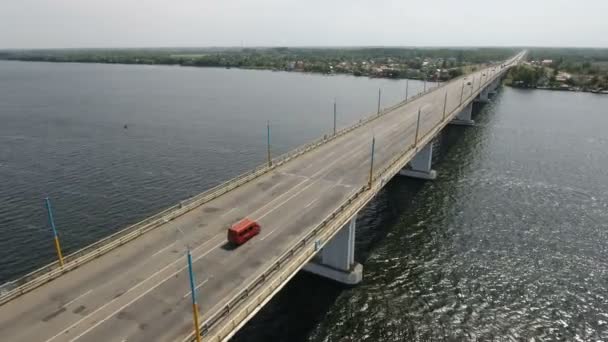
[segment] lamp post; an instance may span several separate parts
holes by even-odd
[[[370,162],[370,169],[369,174],[368,187],[371,188],[373,176],[374,155],[375,151],[375,136],[373,136],[372,139],[371,153]]]
[[[421,108],[420,107],[418,111],[417,122],[415,136],[414,147],[418,146],[417,145],[419,133],[420,123],[421,112]]]
[[[268,119],[267,124],[267,159],[268,167],[271,167],[272,165],[271,153],[270,146],[270,124]]]
[[[381,88],[379,88],[378,93],[378,97],[377,112],[378,116],[380,114],[381,98]]]
[[[335,136],[336,132],[336,126],[337,108],[336,99],[334,99],[333,110],[333,133]]]
[[[188,266],[189,280],[191,291],[191,295],[193,314],[193,321],[196,339],[197,342],[201,342],[201,337],[199,323],[199,312],[197,300],[196,295],[196,291],[194,275],[192,264],[192,258],[189,246],[187,252],[187,260]]]
[[[45,200],[49,223],[52,229],[53,234],[54,238],[54,243],[61,268],[62,267],[64,266],[64,262],[58,236],[54,221],[51,205],[50,200],[47,196]]]

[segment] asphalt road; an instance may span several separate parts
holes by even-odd
[[[264,267],[284,252],[302,234],[316,225],[339,206],[354,191],[367,182],[372,135],[376,137],[375,165],[379,169],[393,157],[413,144],[418,109],[422,108],[420,135],[430,130],[442,119],[445,91],[448,91],[447,112],[459,106],[463,80],[456,80],[439,89],[403,106],[276,169],[194,210],[95,260],[0,307],[0,341],[130,341],[180,341],[192,331],[192,314],[185,254],[186,246],[191,248],[202,322],[238,291],[240,286],[263,271]],[[226,227],[244,217],[256,220],[262,225],[261,234],[239,248],[233,249],[226,244]],[[472,86],[464,86],[464,99],[473,91]],[[476,80],[475,89],[482,71],[468,77]]]

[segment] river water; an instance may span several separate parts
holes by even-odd
[[[440,138],[434,164],[439,176],[433,183],[395,177],[358,218],[356,259],[364,265],[364,281],[356,287],[346,288],[315,276],[300,273],[233,340],[238,341],[582,340],[608,340],[608,152],[608,97],[590,94],[504,89],[487,105],[475,109],[476,128],[449,127]],[[378,87],[382,88],[382,106],[393,104],[405,95],[404,81],[275,72],[171,67],[0,62],[0,282],[6,281],[53,260],[54,250],[41,199],[50,195],[64,248],[69,252],[255,166],[265,160],[266,120],[271,121],[273,154],[281,153],[333,130],[333,98],[338,102],[338,126],[345,126],[376,110]],[[420,82],[410,81],[410,95],[423,87]]]

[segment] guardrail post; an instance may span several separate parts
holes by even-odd
[[[45,202],[47,210],[48,218],[50,226],[51,226],[54,237],[54,243],[61,268],[62,267],[64,266],[64,262],[62,253],[58,236],[55,225],[51,206],[50,199],[46,196],[45,201]]]

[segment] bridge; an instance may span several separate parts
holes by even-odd
[[[435,87],[373,115],[351,126],[296,149],[238,177],[172,207],[63,258],[63,265],[56,261],[10,283],[0,295],[0,333],[3,341],[53,342],[70,341],[195,341],[191,287],[197,295],[197,326],[203,341],[224,341],[229,339],[271,299],[298,271],[303,270],[353,286],[363,279],[363,266],[356,263],[354,246],[357,213],[396,175],[433,180],[437,174],[431,167],[434,138],[448,125],[474,125],[471,116],[473,101],[488,101],[509,68],[517,64],[526,53],[522,52],[510,59]],[[262,227],[261,233],[242,246],[233,249],[226,241],[226,227],[245,217],[258,221]],[[190,285],[185,252],[190,251],[193,273],[197,276]]]

